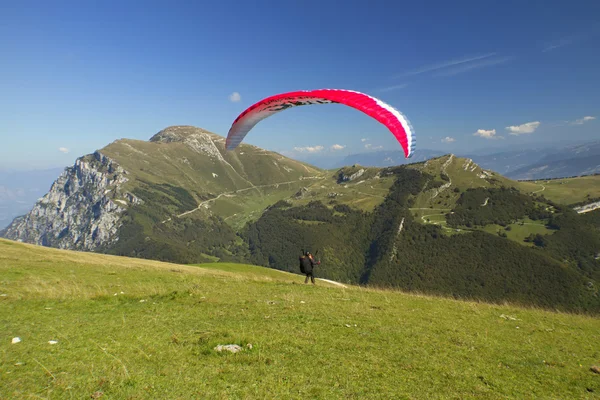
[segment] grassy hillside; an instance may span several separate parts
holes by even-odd
[[[586,176],[560,179],[529,181],[517,181],[509,179],[495,172],[483,169],[469,159],[461,158],[450,155],[429,159],[427,162],[411,164],[407,167],[418,169],[436,177],[434,181],[440,184],[450,184],[448,189],[436,194],[435,188],[431,188],[417,199],[416,204],[420,207],[450,209],[459,197],[459,193],[471,188],[486,188],[513,187],[518,189],[525,194],[535,194],[557,203],[567,205],[584,201],[590,198],[600,198],[600,175]],[[444,179],[441,175],[445,175],[449,178]]]
[[[187,126],[174,126],[159,132],[148,141],[121,139],[100,150],[128,171],[125,189],[145,202],[130,208],[123,215],[124,224],[118,232],[119,242],[100,251],[112,254],[186,263],[205,262],[213,260],[239,261],[247,260],[247,247],[237,234],[245,225],[258,219],[266,208],[284,199],[294,204],[306,204],[315,199],[332,200],[363,210],[372,210],[384,199],[393,180],[385,177],[370,180],[367,186],[364,179],[338,184],[338,171],[326,171],[250,145],[242,144],[234,151],[225,151],[224,138],[201,129]],[[374,179],[375,172],[364,175]]]
[[[224,150],[224,138],[201,129],[178,125],[161,131],[148,141],[119,140],[100,150],[127,170],[124,190],[144,201],[130,207],[123,213],[117,243],[98,250],[111,254],[189,264],[205,262],[250,262],[282,270],[295,271],[298,252],[303,248],[320,249],[328,267],[322,272],[329,279],[484,300],[507,300],[546,307],[593,312],[599,310],[600,263],[596,256],[600,250],[599,227],[575,216],[569,225],[552,224],[553,212],[564,213],[564,208],[543,197],[543,187],[524,193],[533,184],[516,182],[481,168],[470,160],[447,155],[424,162],[389,168],[370,168],[354,165],[335,170],[321,170],[250,145],[242,145],[232,153]],[[114,192],[104,191],[106,196],[118,196]]]
[[[600,175],[592,175],[579,177],[548,180],[539,180],[531,182],[518,182],[517,187],[526,193],[536,193],[545,197],[555,202],[563,204],[569,204],[578,203],[590,198],[600,198]]]
[[[580,255],[568,250],[531,252],[542,240],[534,237],[554,234],[547,222],[554,207],[536,193],[536,198],[518,191],[520,183],[481,168],[470,160],[448,155],[406,166],[389,168],[367,168],[357,165],[327,171],[295,166],[294,162],[276,154],[246,145],[236,152],[225,152],[221,137],[191,127],[173,127],[159,133],[147,143],[118,142],[107,148],[112,156],[124,160],[125,168],[134,172],[131,191],[147,202],[129,210],[119,236],[123,238],[108,253],[187,263],[218,261],[251,262],[281,270],[295,271],[295,258],[301,248],[321,249],[328,266],[324,273],[329,279],[496,301],[504,299],[547,307],[595,312],[599,306],[595,287],[587,288],[588,276],[594,285],[597,275],[593,244]],[[148,164],[160,167],[147,170],[140,165],[140,160],[124,153],[134,148],[151,158]],[[179,161],[186,169],[171,184],[164,179],[178,172],[172,170]],[[196,159],[207,165],[191,165],[189,159]],[[284,181],[283,171],[295,180]],[[188,163],[180,161],[190,151]],[[401,186],[397,185],[399,177],[404,177]]]
[[[511,186],[512,182],[506,178],[494,172],[484,170],[469,159],[459,158],[451,154],[428,160],[427,162],[411,164],[407,167],[415,169],[433,176],[432,180],[417,197],[414,204],[414,209],[425,208],[430,208],[449,209],[453,207],[462,192],[468,189],[481,187],[486,188],[498,188],[502,186]]]
[[[143,189],[150,193],[158,191],[160,185],[170,185],[186,192],[194,199],[194,203],[183,210],[173,210],[164,218],[181,218],[182,214],[193,214],[195,209],[200,207],[212,211],[215,206],[215,215],[224,218],[230,217],[237,213],[250,214],[264,204],[271,204],[281,198],[289,196],[305,185],[305,180],[322,176],[323,171],[314,167],[250,145],[243,144],[235,151],[226,151],[223,137],[199,128],[187,126],[173,126],[159,132],[148,141],[123,139],[114,142],[99,151],[118,162],[128,173],[127,189],[135,193]],[[148,193],[140,193],[141,198],[147,197]]]
[[[112,254],[186,263],[208,262],[217,260],[239,262],[248,260],[248,246],[240,235],[247,225],[256,222],[271,205],[284,200],[292,206],[304,206],[314,201],[351,207],[362,212],[372,213],[385,201],[395,180],[393,168],[367,168],[356,165],[336,170],[323,170],[247,144],[242,144],[234,151],[225,151],[225,138],[202,129],[189,126],[173,126],[160,131],[148,141],[120,139],[99,150],[127,170],[127,180],[120,192],[133,194],[144,202],[129,207],[122,217],[123,224],[115,236],[120,239],[115,243],[96,250]],[[527,191],[544,191],[535,184],[514,182],[492,172],[484,170],[470,160],[446,155],[425,162],[411,164],[406,167],[426,174],[430,177],[411,201],[410,209],[417,222],[441,226],[445,234],[458,234],[470,229],[447,225],[444,215],[452,211],[465,191],[474,188],[518,187]],[[544,233],[543,224],[524,226],[525,220],[520,218],[511,228],[516,232],[506,237],[527,246],[522,237],[530,227],[530,233]],[[114,191],[106,194],[120,205],[129,204]],[[488,226],[474,228],[489,231],[496,227]],[[590,190],[588,194],[593,197],[597,192]]]
[[[523,239],[532,234],[550,234],[554,233],[546,226],[547,220],[542,219],[532,220],[524,215],[513,222],[501,226],[490,222],[482,227],[452,227],[448,225],[446,215],[456,209],[464,192],[475,189],[488,189],[515,188],[525,195],[536,197],[542,202],[549,201],[565,205],[595,200],[600,198],[600,175],[530,182],[514,181],[492,171],[484,170],[469,159],[459,158],[451,155],[447,155],[407,166],[432,175],[433,179],[415,199],[410,211],[418,222],[440,226],[447,235],[465,233],[475,230],[498,234],[522,245],[532,246]],[[488,210],[492,219],[499,219],[490,206]],[[481,205],[486,204],[486,198],[482,198]],[[530,201],[523,197],[525,202]]]
[[[396,180],[384,201],[371,212],[356,210],[346,205],[314,200],[304,205],[281,202],[272,207],[242,233],[249,246],[251,259],[254,263],[282,270],[295,271],[296,259],[301,248],[319,249],[325,266],[321,273],[329,279],[342,281],[483,300],[501,301],[505,300],[544,307],[600,313],[597,284],[600,265],[594,258],[600,246],[600,226],[575,214],[563,228],[550,223],[552,207],[511,189],[470,189],[460,194],[453,213],[437,214],[434,221],[415,217],[413,209],[409,208],[435,178],[416,169],[400,167],[390,170]],[[442,217],[462,234],[448,234],[448,230],[440,227]],[[552,234],[546,237],[525,242],[532,235]],[[580,239],[567,241],[557,239],[565,235]],[[500,233],[488,231],[504,224]],[[537,245],[547,240],[548,246]]]
[[[128,209],[122,219],[124,223],[117,234],[120,239],[116,244],[99,250],[107,253],[183,263],[206,262],[213,260],[244,260],[246,249],[236,232],[248,221],[258,217],[263,209],[281,199],[291,196],[311,181],[323,176],[325,172],[311,166],[253,146],[243,144],[234,152],[225,151],[225,138],[202,129],[188,126],[175,126],[164,129],[147,141],[123,139],[114,142],[99,151],[115,161],[128,172],[124,189],[142,199],[143,203]]]
[[[247,266],[209,265],[205,268],[56,250],[0,240],[0,318],[3,328],[0,333],[0,398],[362,398],[598,398],[600,381],[589,367],[600,364],[600,319],[503,305],[493,305],[378,290],[303,285],[298,276]],[[236,354],[218,353],[213,349],[218,345],[239,344],[246,350]],[[21,343],[11,344],[13,337],[20,337]]]

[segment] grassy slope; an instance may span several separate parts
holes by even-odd
[[[514,241],[527,246],[535,246],[531,243],[524,242],[525,238],[532,234],[540,234],[544,235],[553,233],[554,231],[547,228],[544,221],[533,221],[528,218],[524,218],[522,222],[514,224],[509,224],[511,230],[506,230],[505,227],[493,224],[487,225],[483,230],[489,233],[497,233],[500,231],[506,233],[508,238]]]
[[[587,197],[596,198],[600,197],[600,175],[589,176],[551,180],[540,180],[533,182],[519,182],[517,187],[525,193],[536,192],[555,202],[565,204],[570,204],[585,201]]]
[[[446,172],[452,180],[452,186],[443,193],[450,196],[446,201],[444,196],[431,199],[431,193],[425,193],[417,200],[421,207],[433,207],[448,208],[458,199],[459,194],[450,193],[455,186],[462,190],[478,187],[499,187],[503,185],[509,187],[514,187],[527,194],[537,193],[544,196],[548,199],[561,204],[570,204],[586,200],[587,195],[592,198],[600,197],[600,175],[550,180],[540,180],[533,182],[514,181],[492,171],[487,171],[495,181],[486,179],[480,177],[484,170],[467,159],[454,157],[446,166]],[[414,164],[411,166],[438,177],[449,156],[443,156],[438,158],[432,159],[425,163]]]
[[[210,136],[213,143],[227,162],[216,161],[205,155],[200,155],[191,147],[181,142],[163,143],[124,139],[112,143],[101,151],[115,159],[130,173],[129,191],[137,184],[135,177],[154,184],[167,183],[184,188],[210,213],[220,216],[235,230],[241,230],[246,223],[258,219],[265,208],[282,199],[291,200],[295,205],[304,204],[312,200],[320,200],[326,203],[331,199],[330,194],[335,193],[337,203],[346,204],[365,211],[371,211],[382,202],[393,182],[392,178],[372,179],[378,168],[369,168],[364,177],[342,184],[337,183],[336,170],[325,171],[249,145],[242,145],[234,152],[225,151],[222,137],[191,127],[176,127],[177,131],[184,134],[203,132]],[[415,199],[413,211],[417,218],[424,217],[433,221],[431,214],[449,212],[461,194],[452,190],[457,187],[462,191],[474,187],[516,186],[525,192],[541,192],[552,200],[572,202],[583,200],[588,192],[593,197],[600,194],[600,185],[594,186],[600,179],[581,178],[549,182],[545,187],[534,183],[513,181],[494,173],[482,179],[482,169],[470,160],[455,157],[443,156],[424,163],[418,163],[408,166],[434,175],[439,183],[447,183],[441,177],[442,169],[450,177],[452,186],[433,198],[434,189],[426,190]],[[308,188],[308,193],[300,198],[293,197],[302,188]],[[203,219],[202,213],[193,211],[187,217]],[[445,228],[447,233],[458,233],[454,229]],[[171,219],[182,212],[171,212]],[[508,235],[516,240],[518,235]]]
[[[458,188],[461,192],[469,188],[488,187],[514,186],[526,193],[542,192],[543,187],[534,183],[513,181],[490,171],[488,176],[482,177],[484,170],[468,159],[454,157],[449,161],[450,156],[443,156],[424,163],[411,164],[408,168],[415,168],[433,175],[436,181],[442,184],[447,182],[440,177],[442,169],[450,178],[451,186],[433,198],[434,189],[429,189],[418,195],[411,210],[418,220],[424,223],[434,223],[442,226],[447,234],[463,233],[469,230],[455,229],[447,227],[444,215],[452,209],[460,196],[453,188]],[[373,179],[378,168],[368,168],[373,171],[364,178],[342,184],[336,182],[336,170],[325,171],[318,175],[318,179],[307,180],[305,186],[310,193],[301,199],[293,199],[292,204],[297,205],[304,204],[312,200],[320,200],[327,204],[330,193],[337,193],[336,202],[358,208],[364,211],[371,211],[382,202],[393,182],[392,178]],[[240,228],[248,221],[256,219],[267,205],[274,203],[276,199],[282,198],[298,189],[295,187],[284,194],[279,187],[276,193],[257,199],[251,197],[237,198],[223,198],[216,201],[214,209],[230,207],[236,208],[235,213],[229,212],[227,218],[228,222],[235,221],[234,227]],[[588,192],[593,198],[597,192],[600,197],[600,180],[596,177],[584,177],[553,181],[549,181],[543,194],[550,199],[558,202],[569,203],[575,200],[583,200]],[[522,241],[531,233],[551,234],[542,222],[525,219],[519,223],[511,225],[511,230],[506,232],[508,238],[524,245],[530,245]],[[482,230],[495,234],[501,227],[491,225]],[[249,214],[250,207],[242,205],[253,202],[253,206]]]
[[[450,186],[435,196],[435,189],[428,189],[422,192],[416,199],[414,209],[425,208],[430,208],[444,210],[448,211],[453,208],[461,193],[453,192],[456,187],[462,192],[469,188],[484,187],[499,187],[503,185],[508,186],[512,186],[512,181],[494,172],[488,171],[488,175],[483,175],[483,169],[468,159],[447,155],[430,160],[425,163],[414,164],[409,166],[434,176],[436,181],[444,184],[450,182]],[[451,179],[445,182],[441,177],[442,171]]]
[[[327,170],[315,175],[309,179],[304,179],[298,184],[280,184],[274,187],[264,188],[262,196],[248,196],[245,189],[238,191],[238,194],[245,193],[235,197],[223,197],[215,201],[212,210],[220,215],[224,216],[225,220],[236,229],[241,229],[247,222],[259,219],[264,209],[280,200],[284,199],[292,205],[304,205],[315,199],[327,204],[333,199],[339,204],[344,204],[365,211],[371,211],[384,200],[393,182],[393,177],[386,177],[379,179],[360,179],[342,184],[337,184],[336,170]],[[295,196],[303,188],[307,190],[302,196]]]
[[[224,138],[195,128],[182,127],[183,136],[193,133],[202,133],[208,136],[225,161],[210,157],[181,142],[164,143],[126,139],[118,140],[103,148],[101,152],[114,159],[129,173],[129,181],[126,185],[126,189],[131,191],[139,185],[138,179],[153,184],[168,184],[184,188],[195,197],[198,205],[204,203],[207,209],[215,214],[228,219],[234,227],[238,227],[258,211],[279,200],[288,197],[307,184],[307,178],[323,176],[323,171],[311,166],[253,146],[241,144],[235,152],[225,152],[224,147]],[[196,217],[193,211],[189,216]],[[176,212],[170,218],[175,218]]]
[[[514,187],[526,194],[533,194],[544,195],[547,199],[562,204],[570,204],[584,200],[588,197],[600,197],[600,176],[591,176],[551,180],[541,180],[534,182],[523,182],[511,180],[491,171],[492,180],[481,178],[482,169],[468,160],[456,157],[446,165],[446,173],[451,179],[452,185],[436,197],[432,199],[433,190],[429,190],[418,196],[414,206],[411,210],[418,219],[425,223],[432,223],[442,226],[447,234],[462,233],[469,230],[462,229],[458,230],[447,227],[444,215],[452,209],[461,194],[453,191],[454,187],[463,191],[469,188],[484,187]],[[531,246],[522,240],[531,234],[549,234],[553,232],[546,228],[543,221],[532,221],[526,218],[511,226],[511,230],[506,232],[508,238],[518,243]],[[448,161],[449,156],[443,156],[422,164],[415,164],[415,167],[436,176],[439,181],[443,182],[439,176],[444,164]],[[496,233],[505,228],[495,225],[488,225],[483,230],[490,233]]]
[[[395,292],[298,284],[301,277],[256,267],[233,265],[210,265],[205,268],[56,250],[0,240],[0,295],[0,318],[3,328],[0,332],[0,398],[87,398],[99,391],[107,398],[453,398],[598,398],[600,381],[588,368],[600,362],[600,321],[596,318],[499,305],[492,305],[405,294]],[[217,344],[253,344],[253,348],[237,354],[217,354],[213,349]],[[15,335],[22,339],[22,343],[10,344]]]
[[[361,179],[341,185],[337,184],[336,170],[320,170],[314,167],[250,145],[241,144],[234,152],[224,151],[224,139],[220,136],[208,133],[216,147],[230,166],[198,153],[184,143],[179,142],[163,143],[124,139],[115,141],[100,151],[116,160],[125,170],[129,171],[132,178],[128,184],[130,190],[137,185],[135,177],[154,184],[167,183],[182,187],[197,196],[222,196],[205,203],[209,210],[225,219],[232,226],[239,229],[248,221],[258,218],[264,209],[280,200],[289,198],[297,204],[303,204],[314,199],[327,200],[330,193],[339,193],[338,203],[347,204],[365,210],[371,210],[382,201],[393,181],[392,179]],[[297,199],[292,196],[302,188],[307,188],[310,192],[305,196]],[[196,128],[183,127],[184,134],[202,132]]]
[[[444,215],[453,209],[462,192],[471,188],[483,187],[494,188],[502,186],[512,186],[514,182],[496,173],[489,171],[487,176],[483,175],[483,169],[468,159],[447,155],[435,158],[423,163],[414,164],[411,167],[427,173],[435,177],[434,181],[444,184],[451,182],[450,186],[436,194],[436,189],[427,189],[417,196],[414,205],[411,210],[417,221],[439,225],[443,228],[446,234],[452,234],[468,232],[470,230],[449,228]],[[449,181],[443,180],[440,175],[443,171],[450,179]],[[510,239],[515,239],[517,235],[509,235]],[[458,188],[460,192],[455,192],[454,188]],[[498,230],[494,229],[494,233]]]

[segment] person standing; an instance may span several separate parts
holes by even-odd
[[[313,285],[315,284],[314,274],[313,270],[315,266],[320,264],[320,261],[315,261],[314,257],[308,250],[299,258],[300,264],[300,269],[302,273],[306,275],[305,284],[308,283],[309,276]]]

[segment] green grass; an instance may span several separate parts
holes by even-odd
[[[450,183],[450,186],[435,195],[436,189],[429,188],[416,196],[413,207],[416,208],[450,209],[454,207],[462,192],[470,188],[485,187],[490,187],[511,186],[513,182],[496,173],[490,171],[485,173],[484,170],[470,160],[453,156],[447,155],[429,160],[425,163],[412,164],[407,167],[418,169],[435,177],[435,181],[443,184]],[[450,180],[444,180],[441,176],[443,171]],[[455,192],[454,189],[459,189],[460,192]]]
[[[514,224],[510,224],[510,230],[506,230],[505,227],[493,224],[487,226],[483,228],[484,231],[495,234],[499,231],[501,231],[507,234],[507,238],[524,245],[533,246],[533,243],[527,243],[523,240],[531,234],[543,234],[541,235],[552,234],[554,231],[546,227],[544,221],[533,221],[527,218],[524,219],[524,220]],[[522,221],[523,225],[520,224]]]
[[[125,139],[118,140],[103,148],[100,152],[115,160],[128,172],[128,181],[124,185],[123,191],[131,191],[140,186],[140,180],[149,183],[151,192],[156,191],[160,185],[169,184],[188,191],[195,201],[184,210],[172,210],[172,218],[179,213],[192,210],[203,202],[214,214],[228,219],[228,223],[238,229],[267,206],[281,199],[289,197],[299,189],[312,181],[303,179],[323,175],[324,171],[303,163],[243,143],[236,151],[229,152],[224,150],[224,138],[193,127],[173,128],[184,137],[193,134],[204,135],[205,139],[200,149],[181,142],[162,143],[146,141]],[[220,196],[218,200],[205,201]],[[210,157],[207,153],[215,153]],[[220,159],[213,155],[218,154]]]
[[[242,144],[237,151],[229,152],[223,150],[224,138],[207,133],[225,161],[216,161],[181,142],[162,143],[125,139],[115,141],[100,151],[115,160],[129,173],[129,180],[123,188],[132,192],[139,184],[136,178],[155,185],[168,183],[185,189],[190,193],[212,213],[221,217],[235,230],[239,230],[248,223],[259,218],[265,208],[283,199],[291,199],[297,206],[313,200],[330,201],[329,193],[337,193],[341,195],[335,198],[338,203],[346,204],[369,212],[382,202],[393,182],[393,178],[374,179],[377,169],[366,175],[370,178],[340,184],[336,183],[336,170],[321,170],[306,164],[251,146]],[[180,132],[183,136],[203,131],[190,127],[181,127]],[[310,189],[306,198],[295,199],[294,195],[303,187]],[[186,209],[173,211],[165,219],[195,208],[195,204]],[[215,200],[205,201],[207,197]]]
[[[227,223],[236,230],[240,230],[246,223],[254,220],[260,217],[264,209],[282,199],[290,197],[302,187],[302,181],[283,185],[278,187],[254,189],[238,194],[233,193],[230,197],[223,197],[211,203],[210,210],[214,213],[223,217]]]
[[[307,187],[311,194],[300,200],[293,202],[297,205],[302,205],[314,200],[319,200],[326,204],[333,199],[336,203],[347,205],[354,208],[369,212],[374,210],[380,204],[381,204],[389,192],[389,190],[394,181],[394,177],[375,178],[370,174],[364,178],[362,177],[352,181],[341,183],[337,183],[337,179],[334,171],[328,171],[320,179],[312,182]],[[337,193],[337,197],[328,197],[333,193]]]
[[[235,278],[243,277],[252,279],[261,277],[260,279],[269,281],[274,280],[295,283],[300,283],[304,281],[304,276],[302,276],[284,271],[251,265],[231,263],[206,263],[202,264],[197,264],[194,266],[212,271],[221,271],[235,273]],[[323,285],[328,286],[332,286],[332,284],[324,282]]]
[[[511,230],[507,230],[501,225],[491,224],[481,228],[473,228],[461,227],[457,229],[448,227],[446,222],[445,213],[451,210],[446,210],[411,208],[411,212],[415,217],[418,222],[434,224],[441,226],[446,234],[464,233],[476,230],[482,230],[489,233],[496,234],[501,231],[507,234],[507,238],[521,244],[533,247],[533,243],[527,243],[523,240],[531,234],[551,234],[555,232],[545,226],[546,221],[534,221],[528,218],[525,218],[513,224],[509,224]]]
[[[50,249],[0,240],[0,295],[0,321],[0,398],[88,398],[101,392],[104,398],[567,398],[597,398],[600,391],[600,378],[588,369],[599,362],[600,320],[592,317],[407,294],[380,290],[300,284],[302,277],[258,267],[228,264],[188,266]],[[233,344],[253,346],[237,354],[222,354],[212,350],[218,344]],[[11,345],[11,338],[19,336],[23,342]]]
[[[410,210],[417,222],[425,224],[434,224],[439,226],[443,229],[443,233],[447,235],[451,235],[468,233],[475,229],[472,229],[463,227],[459,228],[453,228],[448,226],[446,220],[445,214],[451,210],[449,209],[423,208],[411,208]]]
[[[584,201],[588,198],[596,198],[600,197],[600,175],[569,178],[553,180],[540,180],[533,182],[518,182],[518,188],[524,192],[529,193],[535,192],[555,202],[563,204],[571,204]]]
[[[330,171],[315,175],[314,179],[300,180],[296,182],[274,185],[257,189],[243,189],[220,198],[210,203],[210,210],[216,214],[221,216],[235,229],[241,229],[246,223],[258,219],[266,208],[280,200],[285,199],[294,205],[303,205],[315,200],[319,200],[327,204],[334,198],[336,203],[343,204],[365,211],[371,211],[380,204],[388,193],[393,180],[392,178],[375,179],[371,178],[363,181],[351,182],[347,184],[337,184]],[[303,197],[296,198],[295,194],[302,188],[306,188],[309,192]],[[330,197],[330,193],[337,193],[338,197]]]

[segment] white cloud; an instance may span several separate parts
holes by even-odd
[[[477,136],[488,139],[497,139],[502,137],[496,136],[496,131],[495,129],[489,130],[482,129],[478,129],[473,135],[473,136]]]
[[[573,41],[572,39],[568,38],[563,38],[561,39],[547,44],[542,51],[543,52],[547,52],[567,45],[572,43]]]
[[[322,151],[325,148],[322,146],[318,145],[313,147],[312,146],[302,147],[294,147],[294,150],[299,152],[303,152],[314,153]]]
[[[346,147],[345,145],[335,144],[331,146],[331,150],[341,150],[345,148]]]
[[[241,101],[241,97],[240,93],[236,92],[234,92],[229,96],[229,100],[232,102],[237,102]]]
[[[384,147],[382,146],[374,146],[371,144],[365,144],[364,148],[365,147],[367,149],[376,150],[381,149]]]
[[[572,124],[577,125],[581,125],[585,123],[596,119],[596,117],[592,116],[584,116],[583,118],[575,120]]]
[[[457,141],[454,138],[450,137],[446,136],[448,137],[443,138],[441,141],[445,143],[451,143]]]
[[[542,52],[546,52],[554,50],[574,43],[585,38],[586,34],[576,34],[572,35],[563,37],[551,42],[546,43],[542,51]]]
[[[516,126],[509,126],[505,128],[511,135],[516,135],[527,134],[532,133],[539,127],[540,123],[539,121],[533,121],[535,122],[530,122],[526,123]]]
[[[483,59],[488,58],[495,55],[497,53],[490,53],[486,54],[472,57],[464,57],[460,59],[456,59],[440,63],[422,67],[412,71],[407,72],[399,76],[415,75],[419,74],[445,68],[470,62]]]
[[[481,61],[467,65],[461,66],[437,73],[435,76],[452,76],[457,74],[484,67],[491,66],[504,63],[509,61],[515,58],[514,56],[506,56],[504,57],[498,57]]]
[[[383,88],[378,90],[380,92],[385,92],[397,90],[405,88],[405,87],[409,85],[405,83],[403,84],[395,85]]]
[[[363,138],[362,137],[361,142],[365,142],[369,140],[368,138]]]
[[[68,148],[64,147],[60,147],[58,150],[61,152],[66,154],[69,153],[70,150]]]

